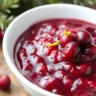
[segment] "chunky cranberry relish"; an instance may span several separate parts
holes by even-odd
[[[68,19],[53,19],[55,20],[50,20],[42,22],[39,23],[34,25],[27,29],[23,35],[18,39],[16,44],[15,47],[15,54],[14,52],[15,60],[16,64],[20,72],[29,80],[40,87],[53,93],[65,96],[96,96],[96,26],[92,24],[83,21]]]

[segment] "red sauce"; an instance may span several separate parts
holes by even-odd
[[[96,96],[96,26],[87,22],[78,20],[66,19],[54,19],[52,20],[47,20],[33,25],[26,30],[19,38],[16,43],[14,50],[15,50],[14,55],[15,61],[19,71],[29,80],[33,83],[40,87],[53,93],[65,96]],[[64,34],[67,33],[69,32],[69,35]],[[58,43],[56,44],[54,46],[54,43]],[[64,32],[65,29],[65,33]]]

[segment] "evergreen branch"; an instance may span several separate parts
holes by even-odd
[[[13,19],[13,16],[8,17],[6,14],[0,14],[0,29],[5,30],[9,24]]]
[[[0,0],[0,10],[1,12],[5,12],[9,13],[12,12],[8,9],[11,8],[17,8],[18,6],[18,4],[19,0]]]
[[[59,3],[61,1],[59,0],[48,0],[49,2],[49,4],[55,3]]]
[[[12,15],[10,8],[12,9],[13,8],[17,8],[18,6],[18,4],[19,0],[0,0],[0,28],[1,30],[5,30],[12,20],[13,20],[14,16],[10,16],[9,15],[10,12],[10,15]]]

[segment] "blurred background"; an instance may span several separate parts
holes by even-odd
[[[2,39],[5,31],[8,26],[13,19],[20,14],[25,11],[31,8],[33,8],[37,6],[45,5],[46,4],[61,3],[78,4],[76,5],[78,5],[90,7],[95,9],[96,8],[95,4],[96,6],[96,0],[0,0],[0,39]]]

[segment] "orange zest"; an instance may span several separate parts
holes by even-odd
[[[63,33],[65,34],[63,35],[69,36],[71,32],[66,30],[65,29]]]
[[[53,43],[44,44],[49,47],[52,46],[57,46],[59,43],[59,41],[57,41]]]
[[[59,45],[60,41],[59,40],[53,43],[51,43],[45,44],[45,45],[49,47],[51,46],[55,46]],[[63,35],[69,36],[71,32],[66,30],[65,29],[63,33],[65,34]]]

